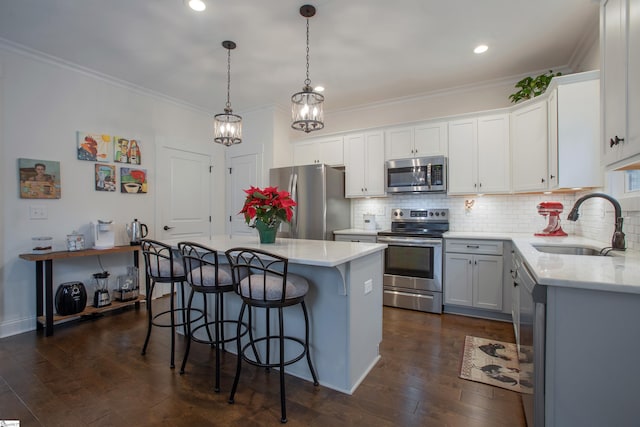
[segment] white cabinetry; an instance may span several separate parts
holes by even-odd
[[[512,155],[512,183],[514,192],[539,191],[547,189],[548,163],[548,138],[547,115],[547,99],[527,101],[525,106],[515,110],[511,113],[510,136]]]
[[[557,88],[552,89],[548,97],[549,139],[549,171],[548,179],[549,189],[585,187],[602,187],[602,174],[600,170],[600,92],[598,71],[557,78]],[[587,80],[564,83],[559,82],[576,77]]]
[[[449,122],[449,185],[448,194],[463,194],[487,192],[493,193],[508,192],[510,188],[509,129],[509,114],[497,114],[459,120]]]
[[[355,242],[376,243],[377,236],[369,234],[334,234],[334,240],[336,241]]]
[[[601,53],[602,75],[602,120],[603,126],[601,148],[602,164],[614,168],[624,166],[628,163],[640,163],[640,124],[637,119],[640,112],[640,82],[637,77],[640,72],[640,0],[604,0],[601,5]]]
[[[344,164],[343,146],[343,136],[334,136],[315,139],[302,142],[294,143],[293,154],[293,159],[294,165],[304,165],[318,163],[322,163],[334,166],[339,166]]]
[[[503,243],[499,241],[481,240],[471,240],[445,239],[445,256],[444,297],[445,305],[454,305],[472,307],[496,311],[502,311],[503,295]]]
[[[360,197],[381,196],[385,196],[384,167],[384,135],[382,131],[351,134],[346,135],[344,140],[345,148],[345,177],[346,181],[345,188],[346,197]]]
[[[445,155],[447,151],[447,122],[436,122],[434,123],[427,123],[415,126],[392,128],[385,130],[385,159],[387,160],[440,155]]]

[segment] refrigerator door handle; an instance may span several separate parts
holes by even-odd
[[[298,174],[294,172],[291,176],[292,181],[290,195],[291,193],[291,197],[294,201],[297,200],[297,184]],[[297,238],[298,224],[296,212],[297,208],[294,206],[294,213],[290,227],[291,229],[291,238]]]

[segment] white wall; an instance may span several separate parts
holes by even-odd
[[[116,244],[128,244],[124,225],[136,218],[147,224],[153,234],[156,201],[162,190],[154,186],[160,171],[156,170],[156,155],[159,144],[213,154],[216,182],[224,182],[224,167],[224,154],[223,147],[208,143],[213,129],[211,115],[188,107],[53,61],[43,59],[0,45],[0,152],[2,156],[2,194],[0,201],[2,215],[0,258],[2,262],[0,281],[0,337],[34,329],[35,307],[34,263],[19,259],[17,254],[31,252],[31,237],[43,235],[53,236],[55,249],[65,249],[66,235],[76,230],[85,234],[90,242],[90,221],[98,219],[113,219],[117,225]],[[142,168],[147,169],[149,189],[146,195],[95,192],[93,178],[94,162],[76,160],[76,130],[126,136],[140,140],[142,149]],[[62,194],[61,199],[19,199],[17,158],[27,158],[60,161]],[[103,267],[112,273],[112,279],[131,262],[130,255],[111,255],[54,263],[54,286],[66,281],[80,280],[86,284],[89,292],[93,291],[92,275]],[[31,205],[45,206],[48,216],[46,220],[32,220],[27,216]],[[224,216],[224,205],[219,203],[212,206],[214,216]],[[223,232],[224,223],[221,229],[216,225],[214,231]]]

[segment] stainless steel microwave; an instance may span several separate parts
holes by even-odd
[[[432,156],[430,157],[424,157],[386,161],[385,165],[386,193],[415,193],[446,192],[447,188],[447,160],[445,156]]]

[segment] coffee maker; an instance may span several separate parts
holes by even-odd
[[[91,222],[92,232],[94,240],[94,249],[107,249],[115,247],[115,237],[114,224],[112,220],[107,221],[101,220],[97,220],[97,222]]]
[[[539,214],[546,218],[547,216],[546,227],[542,230],[534,234],[536,236],[567,236],[567,233],[562,230],[560,223],[560,215],[563,211],[563,205],[559,202],[542,202],[536,206]]]
[[[108,288],[108,281],[109,273],[105,271],[104,272],[92,274],[96,282],[96,290],[94,294],[94,307],[98,307],[96,308],[107,306],[111,304],[111,300]]]

